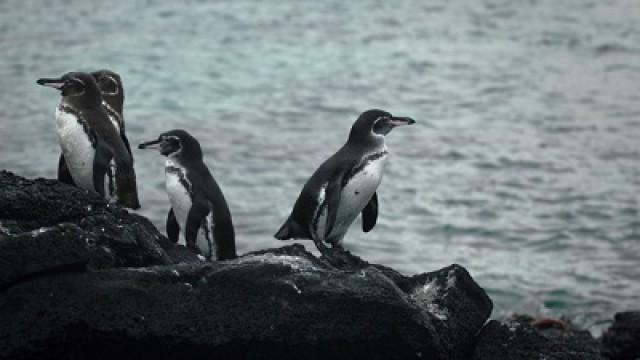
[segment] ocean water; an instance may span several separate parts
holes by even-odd
[[[114,2],[75,0],[47,2],[0,0],[0,167],[28,177],[55,177],[59,151],[53,114],[59,98],[55,91],[37,86],[34,80],[76,70],[112,69],[122,75],[126,92],[125,114],[129,139],[134,146],[172,128],[185,128],[201,141],[206,161],[227,197],[235,222],[239,252],[284,245],[271,237],[287,216],[304,182],[321,162],[341,146],[359,112],[374,107],[417,119],[416,126],[394,130],[386,139],[391,156],[379,191],[380,211],[377,228],[365,235],[355,223],[344,242],[349,249],[368,260],[391,266],[409,274],[432,270],[455,262],[465,266],[494,299],[496,318],[513,311],[567,317],[597,332],[616,311],[640,308],[640,9],[636,0],[422,1],[221,1],[168,2],[135,0]],[[159,154],[134,150],[143,213],[163,230],[168,204],[163,181],[163,159]]]

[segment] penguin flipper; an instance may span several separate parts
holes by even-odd
[[[378,212],[378,205],[377,192],[374,192],[373,196],[367,204],[362,211],[362,226],[363,232],[369,232],[375,225],[377,220]]]
[[[327,218],[325,236],[325,240],[328,239],[335,225],[341,197],[343,179],[345,172],[343,171],[337,171],[330,179],[325,190],[325,201],[327,205]]]
[[[274,235],[275,239],[281,240],[300,239],[305,238],[302,231],[300,226],[293,220],[289,217],[285,223],[281,227]]]
[[[67,184],[75,186],[75,183],[73,179],[67,166],[66,161],[63,154],[61,154],[59,160],[57,179],[61,182]]]
[[[95,144],[95,153],[93,167],[93,182],[95,191],[99,193],[103,198],[105,195],[105,183],[104,179],[110,166],[110,162],[113,156],[112,152],[105,142],[98,140]]]
[[[235,242],[235,235],[233,226],[232,221],[228,220],[223,222],[216,222],[214,226],[214,237],[216,242],[217,258],[218,260],[222,260],[233,259],[237,257]]]
[[[292,238],[290,234],[291,232],[289,228],[289,219],[287,219],[287,220],[274,235],[274,239],[275,238],[279,240],[288,240]]]
[[[187,248],[188,248],[197,253],[200,254],[201,252],[197,245],[197,236],[203,221],[206,216],[210,210],[206,204],[202,201],[196,201],[194,200],[188,214],[184,231],[186,244]],[[209,258],[209,254],[202,254]]]
[[[124,144],[116,143],[114,150],[114,159],[116,166],[116,171],[115,178],[118,203],[125,207],[133,209],[140,209],[140,204],[137,190],[135,169],[134,169],[131,155],[128,153]]]
[[[176,243],[178,242],[179,234],[179,226],[177,220],[173,211],[173,208],[170,208],[170,209],[167,216],[166,223],[166,228],[167,236],[172,243]]]
[[[121,138],[126,149],[130,157],[131,161],[132,165],[133,163],[133,156],[131,150],[130,144],[124,132],[124,130],[122,130],[120,134]]]

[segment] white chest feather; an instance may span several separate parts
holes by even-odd
[[[56,120],[57,132],[61,148],[64,155],[67,166],[74,181],[79,187],[90,190],[94,190],[93,179],[93,168],[95,152],[88,135],[85,131],[81,123],[79,123],[75,115],[56,108]]]
[[[117,170],[117,165],[116,167],[115,159],[110,160],[110,170],[113,177],[105,176],[105,189],[113,190],[105,192],[108,196],[106,197],[117,198],[117,184],[114,177]],[[118,117],[112,113],[108,111],[108,117],[111,122],[119,135],[120,132],[120,126]],[[108,106],[108,104],[103,101],[103,106]]]
[[[347,182],[341,193],[341,199],[338,214],[338,219],[350,220],[349,223],[353,221],[366,205],[376,191],[381,182],[387,155],[384,155],[376,159],[370,161]]]
[[[385,151],[381,155],[373,157],[356,168],[360,168],[348,181],[341,191],[339,204],[336,221],[331,232],[326,238],[336,240],[340,242],[353,222],[368,203],[380,184],[382,179],[384,167],[386,162],[387,155]],[[322,238],[326,230],[327,212],[327,206],[325,205],[316,224],[315,234],[318,238]],[[325,199],[325,189],[323,188],[319,195],[318,203],[322,204]]]
[[[166,190],[177,221],[180,227],[181,233],[183,233],[186,225],[186,221],[190,210],[192,206],[192,200],[189,191],[190,184],[188,181],[186,169],[176,164],[172,160],[167,160],[165,168],[165,180]]]
[[[199,248],[202,252],[207,258],[211,257],[213,260],[217,260],[217,245],[215,241],[215,237],[213,232],[215,225],[215,221],[213,211],[210,211],[207,215],[202,225],[199,233],[197,239],[197,244]]]

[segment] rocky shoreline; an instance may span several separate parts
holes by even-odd
[[[0,359],[92,358],[103,359],[125,356],[164,358],[196,356],[210,358],[257,359],[493,359],[635,359],[640,358],[640,312],[618,313],[612,326],[600,339],[562,322],[537,320],[521,316],[503,321],[489,320],[493,302],[463,267],[456,265],[413,276],[405,276],[392,269],[355,258],[338,269],[296,245],[250,253],[228,261],[206,264],[182,247],[171,244],[147,219],[105,202],[98,195],[46,179],[28,180],[2,170],[0,180]]]

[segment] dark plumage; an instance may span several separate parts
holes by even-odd
[[[167,158],[165,169],[166,186],[171,205],[167,218],[167,235],[173,242],[178,242],[181,231],[187,247],[202,254],[207,258],[222,260],[236,257],[235,236],[231,215],[228,206],[221,190],[204,163],[201,148],[197,140],[184,130],[173,130],[161,134],[158,139],[140,144],[139,149],[156,149]]]
[[[133,164],[133,156],[128,139],[125,132],[125,125],[123,112],[124,100],[124,89],[121,78],[118,74],[110,70],[104,69],[91,73],[97,84],[102,96],[102,105],[109,118],[116,128],[119,133]],[[58,170],[58,180],[71,185],[75,185],[64,158],[64,154],[60,155]]]
[[[97,192],[104,196],[109,197],[112,189],[115,193],[118,204],[135,209],[140,207],[137,192],[135,173],[129,152],[115,128],[109,119],[108,115],[102,105],[102,95],[94,78],[91,74],[79,72],[70,72],[57,79],[40,79],[36,82],[41,85],[53,87],[61,92],[62,98],[61,102],[57,109],[57,127],[65,160],[60,162],[66,170],[59,171],[59,176],[77,185]],[[68,166],[66,159],[70,156],[74,158],[82,157],[93,160],[91,164],[85,163]],[[91,144],[91,149],[82,145],[85,141],[79,137],[87,137]],[[89,181],[85,178],[87,173],[92,173],[93,181]],[[75,131],[79,123],[84,131]],[[112,160],[116,171],[113,175],[111,164]],[[107,176],[107,186],[105,186],[105,176]],[[82,167],[92,167],[87,170]]]
[[[360,212],[363,217],[363,231],[368,232],[375,226],[378,212],[378,203],[376,191],[382,176],[382,170],[387,153],[383,137],[397,126],[415,123],[411,118],[393,116],[387,112],[373,109],[362,113],[353,125],[346,144],[320,166],[313,174],[304,186],[289,217],[275,235],[279,240],[296,239],[312,239],[321,250],[327,245],[334,247],[340,245],[350,225]]]

